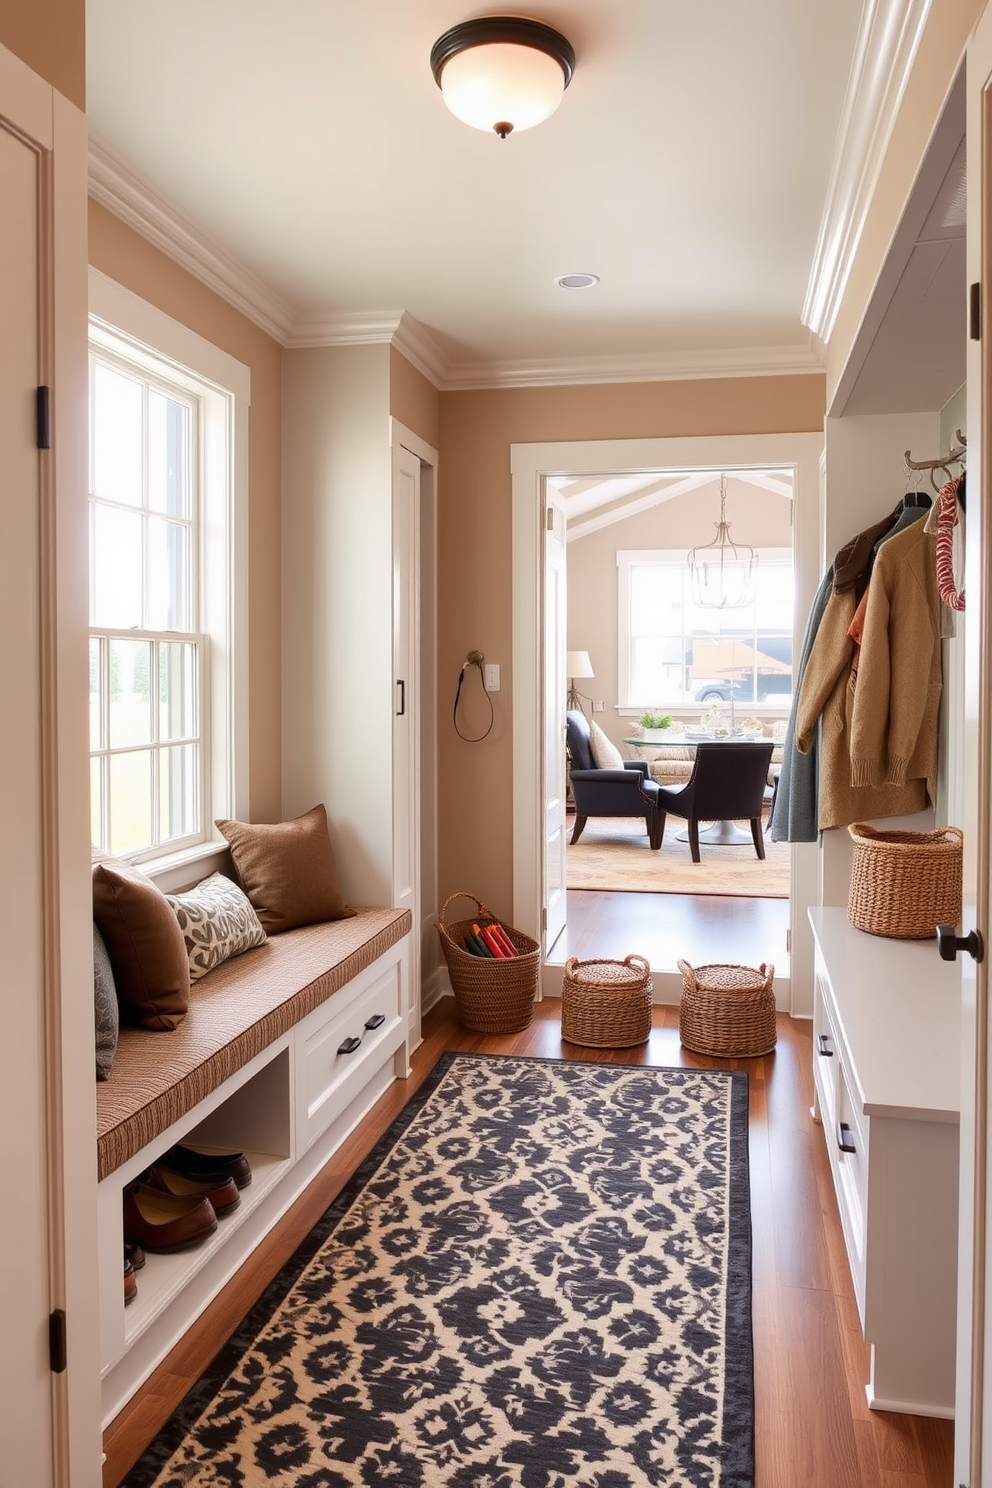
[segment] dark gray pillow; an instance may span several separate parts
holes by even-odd
[[[93,929],[94,994],[95,1018],[96,1074],[97,1080],[105,1080],[109,1077],[116,1053],[119,1027],[119,1011],[115,984],[109,956],[105,944],[98,928],[94,922]]]

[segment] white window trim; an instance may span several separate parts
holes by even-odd
[[[185,372],[191,390],[203,399],[203,567],[201,573],[201,625],[213,639],[208,677],[207,714],[203,721],[212,817],[247,817],[248,811],[248,427],[251,376],[247,366],[94,268],[89,269],[90,339],[96,345],[122,353],[137,366],[160,372],[163,359],[171,363],[170,376],[182,387]],[[204,840],[180,851],[142,860],[142,868],[167,890],[188,883],[194,868],[208,870],[220,862],[225,849],[209,821],[204,823]]]
[[[618,650],[617,694],[618,702],[616,710],[618,717],[636,717],[648,707],[664,706],[664,710],[674,716],[695,715],[700,712],[699,703],[669,704],[657,699],[644,703],[630,703],[630,568],[636,564],[649,564],[653,562],[686,566],[689,550],[684,548],[664,549],[617,550],[618,588],[617,638]],[[787,544],[775,548],[763,547],[754,550],[758,557],[759,573],[761,562],[780,564],[792,563],[792,550]],[[782,714],[782,704],[747,703],[748,712],[761,717]],[[782,553],[788,555],[787,561],[781,558]]]

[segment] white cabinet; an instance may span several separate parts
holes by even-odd
[[[99,1184],[101,1346],[103,1423],[107,1424],[231,1277],[395,1078],[407,1075],[408,965],[409,935],[405,937],[275,1041]],[[190,1139],[217,1152],[244,1151],[254,1174],[239,1203],[203,1245],[173,1254],[150,1254],[138,1275],[138,1297],[125,1309],[122,1301],[122,1190],[176,1142]]]
[[[843,908],[824,907],[809,910],[815,942],[814,1064],[815,1117],[822,1122],[864,1337],[872,1349],[867,1398],[873,1408],[944,1417],[953,1416],[954,1392],[960,1056],[958,969],[938,959],[934,941],[901,941],[872,936],[851,927]]]

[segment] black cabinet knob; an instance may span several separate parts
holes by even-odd
[[[837,1129],[837,1143],[839,1148],[842,1152],[854,1154],[857,1150],[854,1141],[853,1133],[849,1124],[845,1122],[838,1122]]]
[[[834,1056],[834,1052],[829,1035],[821,1032],[818,1036],[818,1051],[820,1056],[829,1058]]]
[[[364,1026],[368,1030],[373,1030],[379,1028],[385,1021],[385,1015],[381,1013],[376,1013],[367,1019]]]
[[[338,1054],[350,1054],[359,1048],[362,1042],[360,1037],[352,1036],[343,1041],[339,1046],[337,1050]]]
[[[946,961],[954,961],[959,951],[966,951],[977,963],[984,959],[984,943],[982,935],[977,929],[973,929],[964,937],[956,935],[956,927],[952,925],[940,925],[936,927],[937,947],[939,956]]]

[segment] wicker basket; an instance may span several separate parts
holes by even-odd
[[[684,980],[680,1006],[680,1039],[685,1048],[700,1054],[728,1058],[750,1058],[770,1053],[776,1042],[775,1002],[773,988],[774,966],[762,963],[759,968],[730,964],[711,964],[694,968],[682,959],[677,964]]]
[[[652,986],[649,963],[640,956],[630,955],[623,960],[590,960],[582,962],[573,957],[566,962],[562,983],[561,1035],[564,1041],[586,1046],[620,1048],[642,1043],[649,1039],[652,1023]]]
[[[962,898],[963,833],[951,826],[922,833],[895,830],[880,831],[865,823],[853,823],[848,829],[854,845],[848,904],[848,919],[856,928],[878,936],[911,939],[935,938],[937,924],[956,924],[961,916]]]
[[[516,958],[492,959],[474,955],[464,949],[463,939],[475,922],[482,926],[493,923],[497,917],[474,895],[458,892],[448,897],[443,906],[437,924],[442,950],[447,964],[460,1024],[470,1031],[499,1034],[520,1031],[530,1024],[539,980],[541,960],[539,943],[500,920],[518,952]],[[472,899],[478,912],[466,920],[445,924],[445,915],[451,902],[460,898]]]

